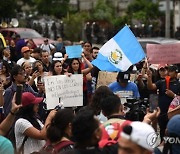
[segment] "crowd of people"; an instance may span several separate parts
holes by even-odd
[[[57,46],[50,44],[46,38],[43,44],[37,48],[18,38],[17,43],[13,42],[1,51],[0,72],[0,104],[1,108],[0,139],[0,153],[7,154],[20,153],[26,154],[35,153],[40,154],[45,153],[53,154],[57,153],[68,154],[82,154],[86,153],[99,154],[128,154],[132,153],[134,154],[169,153],[176,154],[180,153],[180,143],[169,142],[163,138],[167,137],[179,138],[180,134],[180,86],[178,65],[159,65],[156,69],[145,60],[131,67],[125,72],[118,72],[116,81],[106,86],[97,87],[99,69],[90,63],[96,58],[100,49],[89,42],[81,42],[83,50],[81,58],[75,58],[69,59],[66,53],[62,42]],[[83,107],[62,108],[50,110],[46,110],[46,96],[44,80],[44,76],[65,75],[67,78],[74,74],[83,74]],[[148,98],[151,94],[158,95],[158,105],[152,110],[148,107],[149,103],[146,102],[147,109],[140,121],[132,121],[126,117],[125,106],[122,98],[126,97],[138,100]],[[23,86],[21,102],[17,102],[16,95],[18,84]],[[137,78],[134,81],[130,81],[131,74],[136,74]]]

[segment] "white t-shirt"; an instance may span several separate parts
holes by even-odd
[[[29,62],[31,65],[37,60],[31,57],[28,59],[20,58],[17,62],[17,64],[21,66],[23,62]]]
[[[51,44],[46,44],[48,45],[43,44],[39,47],[43,50],[45,50],[49,52],[49,54],[51,54],[51,50],[56,48],[55,47],[55,46]]]
[[[25,130],[31,127],[33,127],[33,126],[28,120],[21,118],[17,120],[15,124],[15,130],[16,146],[18,150],[22,144],[23,141],[25,136],[23,133],[25,132]],[[45,140],[40,140],[28,137],[24,145],[24,154],[29,154],[33,152],[38,151],[45,145]],[[42,122],[39,120],[37,120],[41,127],[42,129],[43,125]]]

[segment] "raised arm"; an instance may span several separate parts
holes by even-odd
[[[36,129],[35,127],[31,127],[25,130],[24,134],[29,137],[36,139],[38,139],[42,140],[46,139],[46,133],[48,125],[51,123],[52,119],[55,115],[57,111],[56,110],[52,110],[49,114],[42,129],[40,130]]]
[[[0,125],[0,135],[4,135],[3,136],[7,134],[7,133],[11,127],[13,123],[15,118],[15,114],[19,109],[21,106],[22,105],[17,105],[15,102],[15,98],[16,92],[13,97],[12,103],[12,107],[9,114],[7,116],[2,122]]]
[[[152,81],[152,72],[149,70],[147,70],[147,77],[148,75],[147,80],[147,88],[150,90],[156,90],[157,89],[156,84],[155,85]]]
[[[82,70],[82,74],[86,75],[87,74],[92,70],[93,66],[90,62],[90,61],[86,59],[85,55],[82,53],[82,57],[84,61],[88,66],[89,67]]]

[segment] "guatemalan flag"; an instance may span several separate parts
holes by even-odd
[[[141,46],[132,32],[127,25],[124,28],[120,30],[117,34],[102,46],[98,54],[97,59],[93,60],[92,63],[94,65],[100,69],[100,70],[112,72],[115,71],[127,71],[130,66],[137,63],[142,60],[145,56],[145,54]]]

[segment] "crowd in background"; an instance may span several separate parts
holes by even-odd
[[[125,72],[119,72],[117,76],[117,80],[107,86],[103,86],[96,88],[98,77],[99,69],[91,64],[92,60],[96,59],[99,51],[98,47],[94,46],[89,42],[81,42],[83,50],[81,58],[76,58],[68,59],[62,39],[59,39],[59,43],[55,45],[50,44],[46,38],[41,46],[36,47],[30,39],[27,43],[17,35],[15,41],[9,41],[8,46],[1,51],[0,74],[0,102],[1,110],[0,139],[0,153],[7,154],[16,152],[25,154],[36,153],[93,153],[120,153],[136,153],[140,154],[161,153],[180,153],[180,147],[179,143],[164,142],[164,136],[175,137],[180,137],[180,118],[179,114],[180,88],[178,65],[159,65],[156,69],[145,60],[131,67]],[[83,107],[61,109],[49,111],[46,110],[44,76],[65,75],[69,77],[74,74],[83,74]],[[124,111],[124,107],[119,97],[121,97],[119,91],[126,91],[129,98],[140,99],[148,98],[152,94],[157,94],[159,98],[158,101],[158,106],[154,111],[147,110],[140,122],[127,120]],[[160,144],[157,148],[154,142],[152,145],[149,135],[155,134],[160,131]],[[17,85],[23,85],[23,91],[21,103],[15,101]],[[132,73],[137,74],[136,81],[129,81]],[[10,141],[1,136],[6,136]],[[170,81],[166,78],[170,76]],[[14,139],[11,138],[14,134]]]

